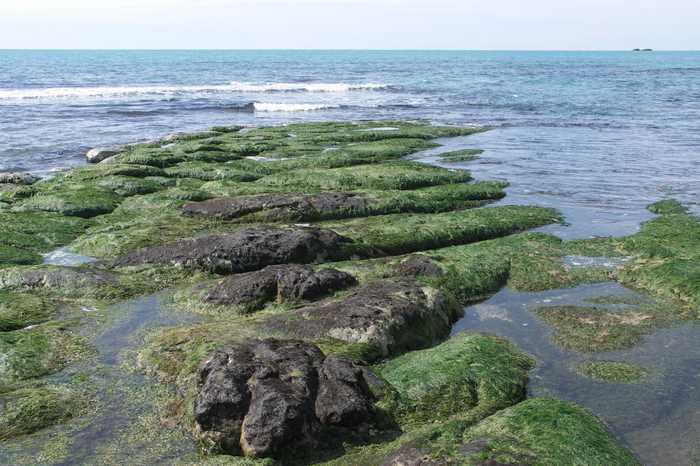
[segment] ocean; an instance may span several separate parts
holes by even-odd
[[[487,150],[480,160],[455,167],[470,169],[479,179],[507,179],[512,183],[506,202],[533,203],[560,208],[571,224],[557,232],[563,238],[630,234],[649,216],[644,205],[665,197],[675,197],[700,212],[700,52],[532,52],[414,51],[0,51],[0,171],[26,170],[45,175],[84,163],[84,152],[93,147],[147,140],[178,131],[193,131],[220,124],[265,125],[319,120],[424,119],[439,123],[491,125],[494,129],[458,143]]]

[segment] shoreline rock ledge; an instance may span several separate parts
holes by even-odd
[[[98,163],[103,161],[116,155],[122,151],[122,149],[118,147],[98,147],[89,150],[86,154],[86,158],[88,163]]]

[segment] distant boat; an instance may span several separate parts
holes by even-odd
[[[651,52],[654,50],[650,48],[639,49],[641,48],[636,48],[632,50],[635,52]]]

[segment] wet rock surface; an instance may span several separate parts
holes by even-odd
[[[112,264],[116,266],[126,266],[144,264],[168,264],[190,268],[196,268],[222,274],[228,274],[253,271],[269,265],[288,263],[311,263],[331,259],[340,259],[340,246],[351,241],[330,230],[315,228],[248,228],[229,234],[204,236],[163,245],[145,248],[128,254],[117,259]]]
[[[122,150],[119,148],[115,148],[100,147],[89,150],[86,154],[86,158],[88,163],[98,163],[110,158],[118,154]]]
[[[250,311],[256,310],[263,307],[265,303],[275,300],[279,302],[317,299],[321,297],[356,284],[355,278],[348,274],[334,269],[322,269],[315,272],[311,267],[298,265],[277,265],[267,267],[258,271],[235,275],[225,278],[220,282],[203,297],[204,302],[222,305],[239,305]]]
[[[29,173],[23,172],[5,172],[0,174],[0,184],[30,185],[35,183],[41,179],[39,177]]]
[[[449,334],[451,325],[458,316],[460,310],[452,305],[443,293],[435,289],[424,287],[411,280],[377,280],[361,286],[343,298],[318,302],[282,315],[272,317],[262,324],[265,329],[276,331],[285,331],[303,338],[314,338],[331,337],[342,341],[375,345],[386,355],[427,346]]]
[[[341,212],[365,210],[369,202],[363,195],[356,193],[330,192],[324,192],[315,194],[292,195],[284,194],[272,194],[221,198],[195,203],[186,204],[183,208],[183,212],[187,215],[195,215],[230,220],[250,214],[259,212],[264,220],[271,221],[290,220],[294,221],[311,220],[328,217]]]
[[[207,443],[226,452],[254,457],[273,457],[283,452],[289,454],[289,449],[302,449],[316,445],[320,430],[325,426],[355,427],[368,421],[372,411],[371,395],[363,378],[363,370],[348,360],[335,357],[326,358],[316,346],[302,341],[265,339],[219,349],[201,365],[198,376],[198,394],[193,408],[200,437]]]
[[[405,259],[395,266],[396,273],[400,276],[420,276],[435,277],[443,275],[444,272],[438,263],[429,257],[422,255],[412,255]]]

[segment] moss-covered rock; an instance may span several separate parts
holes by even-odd
[[[685,208],[676,201],[666,200],[652,205],[649,209],[661,215],[643,225],[639,233],[623,238],[600,238],[570,242],[566,248],[573,252],[592,256],[631,256],[635,259],[627,263],[618,273],[618,278],[626,285],[679,302],[700,316],[700,257],[700,220],[687,212]]]
[[[79,415],[84,405],[84,400],[74,392],[64,387],[40,387],[36,388],[25,388],[0,394],[0,441],[6,440],[10,438],[33,433],[41,429],[51,426]]]
[[[40,254],[66,244],[85,231],[91,222],[81,219],[40,212],[0,212],[0,222],[3,226],[3,232],[0,236],[0,267],[12,264],[28,264],[40,262],[41,258]]]
[[[361,254],[372,255],[395,255],[424,250],[443,248],[447,246],[477,242],[503,236],[559,221],[560,217],[554,210],[544,208],[524,206],[503,206],[497,207],[433,214],[398,214],[349,220],[338,222],[324,222],[320,225],[355,240],[354,244],[349,246]]]
[[[524,398],[529,371],[534,365],[533,360],[520,352],[505,340],[491,336],[476,334],[460,334],[433,348],[409,353],[398,357],[380,366],[379,372],[398,393],[398,397],[390,402],[388,407],[397,417],[410,422],[422,422],[442,420],[457,413],[469,414],[478,420],[500,409],[513,405]]]
[[[0,291],[0,332],[16,330],[24,328],[30,325],[38,324],[49,319],[53,313],[54,307],[50,302],[38,295],[25,293],[16,293],[4,291]]]
[[[89,185],[82,186],[78,185],[64,188],[58,191],[38,193],[34,196],[18,204],[17,210],[28,211],[38,211],[53,212],[68,216],[73,216],[85,218],[89,218],[111,212],[118,206],[121,198],[111,190]]]
[[[26,329],[0,333],[0,377],[6,381],[19,381],[43,376],[59,370],[69,363],[79,360],[91,354],[91,350],[87,347],[83,339],[75,335],[60,324],[49,323]]]

